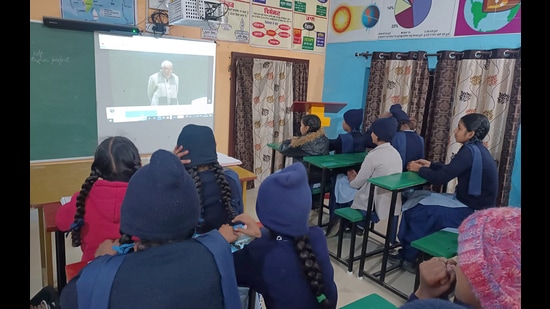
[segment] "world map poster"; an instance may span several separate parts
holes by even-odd
[[[521,0],[460,0],[459,5],[454,36],[475,35],[492,34],[521,33]]]
[[[132,25],[136,25],[136,9],[134,0],[61,0],[61,12],[63,18],[112,24]]]

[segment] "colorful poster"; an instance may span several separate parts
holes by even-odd
[[[328,0],[305,0],[303,1],[294,1],[293,30],[293,49],[299,51],[307,51],[324,53],[326,48],[326,42],[328,23]]]
[[[354,1],[350,0],[331,0],[328,31],[328,43],[376,40],[412,39],[429,38],[443,38],[453,36],[458,0],[435,1],[431,0],[405,0],[385,1],[383,5],[379,5],[373,0]]]
[[[318,17],[316,16],[300,14],[295,13],[293,23],[294,27],[293,32],[293,49],[299,51],[307,51],[324,53],[326,48],[326,39],[327,19]]]
[[[61,0],[61,13],[63,18],[112,24],[136,25],[136,12],[135,1],[115,0],[73,1],[75,0]]]
[[[459,0],[458,12],[454,36],[492,34],[521,33],[521,0],[510,0],[506,1],[492,0]]]
[[[250,27],[250,44],[261,47],[275,48],[292,49],[292,2],[282,0],[278,1],[273,0],[267,1],[257,0],[253,0],[251,4]],[[276,3],[278,6],[273,6],[265,5],[266,2],[271,3]]]
[[[242,43],[249,43],[250,27],[250,0],[236,0],[232,1],[226,0],[220,0],[227,7],[227,13],[222,20],[225,22],[220,23],[218,27],[207,28],[203,28],[201,32],[201,37],[205,39],[209,39],[227,41]]]

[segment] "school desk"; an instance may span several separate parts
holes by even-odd
[[[398,193],[410,188],[427,183],[427,181],[415,172],[403,172],[384,176],[369,178],[370,188],[370,193],[367,206],[366,222],[370,222],[372,216],[375,187],[376,186],[386,189],[392,192],[389,214],[393,214],[395,210]],[[393,226],[394,220],[388,220],[385,238],[384,247],[382,251],[382,262],[380,271],[371,274],[364,271],[364,267],[366,258],[380,253],[379,250],[367,253],[367,246],[369,233],[369,229],[365,229],[362,244],[360,256],[360,263],[358,273],[358,278],[362,279],[364,275],[375,282],[391,291],[406,300],[409,295],[402,292],[385,282],[385,278],[386,272],[398,268],[400,265],[395,265],[388,269],[387,266],[389,250],[401,245],[397,243],[390,246],[390,240],[391,231],[398,228]]]
[[[280,144],[278,143],[269,143],[266,145],[272,149],[271,162],[271,173],[272,175],[275,171],[275,157],[277,150],[278,152],[280,148]],[[285,167],[284,165],[286,161],[286,156],[282,154],[283,158],[282,159],[283,164],[283,168]]]
[[[248,181],[254,181],[257,177],[254,173],[243,168],[239,166],[231,166],[227,167],[233,170],[238,174],[242,189],[242,199],[244,211],[246,212],[246,197],[247,185]]]
[[[330,171],[338,168],[351,167],[361,164],[367,154],[367,151],[363,152],[340,154],[317,156],[307,156],[302,159],[309,164],[308,173],[309,174],[312,165],[322,169],[322,177],[320,187],[320,196],[319,194],[320,203],[318,219],[318,226],[322,226],[322,220],[324,199],[326,190],[325,189],[326,178]]]
[[[58,292],[61,292],[66,283],[66,276],[65,271],[66,259],[64,233],[58,230],[55,221],[57,211],[61,204],[60,202],[50,202],[52,203],[35,204],[31,205],[32,208],[36,208],[38,211],[39,233],[41,262],[42,276],[42,282],[43,286],[47,285],[54,286],[53,269],[53,263],[52,244],[50,234],[54,232],[56,255],[56,261],[57,283]]]
[[[66,284],[66,276],[65,267],[66,263],[65,244],[65,239],[64,232],[58,231],[55,221],[57,211],[61,204],[60,202],[49,202],[51,203],[33,204],[30,206],[38,210],[40,248],[43,285],[49,285],[54,286],[53,271],[53,260],[51,234],[53,231],[55,240],[57,286],[59,293]],[[256,179],[256,175],[249,171],[239,166],[228,166],[238,174],[243,188],[243,206],[246,207],[246,182]]]

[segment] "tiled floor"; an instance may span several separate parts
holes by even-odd
[[[366,277],[361,280],[357,279],[357,270],[359,266],[359,261],[354,263],[354,270],[352,274],[348,274],[347,268],[333,259],[333,265],[335,273],[335,278],[338,288],[339,298],[337,307],[343,306],[372,293],[376,293],[385,298],[397,306],[403,304],[404,300]],[[30,298],[42,288],[42,278],[40,262],[40,254],[37,213],[36,209],[30,211]],[[414,275],[401,270],[396,270],[386,275],[386,282],[406,294],[411,293],[414,282]],[[66,255],[67,263],[71,263],[79,261],[81,257],[81,253],[80,248],[74,248],[70,246],[70,241],[66,241]],[[247,190],[247,201],[245,211],[257,219],[255,211],[256,189]],[[374,257],[366,260],[365,270],[370,272],[379,269],[381,257]],[[330,251],[336,252],[337,237],[327,239]],[[385,223],[382,221],[376,225],[376,230],[385,231]],[[356,255],[359,251],[361,245],[362,237],[358,237],[356,243]],[[344,256],[347,256],[347,246],[349,242],[349,237],[344,239]],[[370,235],[373,239],[373,245],[382,245],[377,240],[375,235]]]

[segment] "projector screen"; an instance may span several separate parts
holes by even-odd
[[[109,136],[120,135],[130,138],[136,145],[142,154],[151,153],[160,148],[172,150],[176,144],[181,128],[190,123],[209,126],[213,129],[215,65],[216,42],[198,41],[164,37],[160,38],[144,36],[121,36],[96,32],[94,36],[95,44],[95,75],[96,85],[98,142]]]

